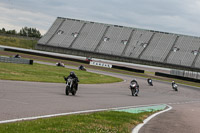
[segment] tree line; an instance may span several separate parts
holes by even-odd
[[[7,30],[4,28],[0,29],[0,33],[7,34],[16,35],[30,37],[41,38],[41,34],[40,31],[35,28],[22,27],[24,28],[20,29],[20,31],[18,32],[15,30]]]

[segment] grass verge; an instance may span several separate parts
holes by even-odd
[[[81,84],[89,84],[108,83],[119,82],[123,81],[122,79],[105,75],[92,73],[84,71],[80,71],[78,70],[65,68],[61,67],[45,65],[35,63],[32,65],[23,64],[5,63],[0,62],[0,79],[5,80],[16,80],[27,81],[46,82],[63,83],[65,82],[63,78],[63,76],[68,76],[70,72],[70,71],[74,71],[78,77],[80,81]]]
[[[13,123],[0,124],[0,133],[5,133],[3,132],[10,133],[16,132],[23,133],[40,133],[38,132],[45,133],[130,133],[133,127],[140,123],[146,118],[154,112],[145,112],[137,114],[128,113],[126,112],[109,111],[105,111],[103,112],[98,112],[86,114],[71,115],[65,116],[55,117],[43,119],[39,119],[30,121],[25,121]]]
[[[131,75],[135,77],[152,78],[153,80],[157,80],[171,82],[173,80],[175,80],[176,83],[198,87],[200,87],[200,83],[198,83],[182,80],[169,78],[165,77],[155,76],[155,73],[153,72],[145,71],[145,73],[144,74],[140,73],[133,72],[124,70],[116,69],[105,68],[96,66],[92,66],[87,64],[82,64],[87,67],[85,68],[89,68],[91,69],[104,71],[116,73],[122,74]],[[55,63],[61,61],[64,63],[64,64],[78,67],[78,66],[83,63],[68,60],[64,60],[60,59],[51,58],[40,56],[32,55],[28,54],[20,53],[21,56],[22,54],[22,57],[25,57],[30,59],[42,61],[47,62]],[[0,51],[0,55],[12,56],[18,53],[19,54],[19,52]]]
[[[0,35],[0,45],[2,45],[16,47],[30,49],[34,49],[35,45],[37,44],[37,40],[30,40],[17,37],[13,37],[3,36]]]

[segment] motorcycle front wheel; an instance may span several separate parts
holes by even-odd
[[[66,90],[65,91],[66,95],[69,95],[69,88],[70,90],[69,86],[66,86]]]
[[[135,89],[131,89],[132,96],[134,96],[135,92]]]
[[[75,95],[77,90],[76,89],[75,85],[73,85],[73,87],[71,91],[72,95]]]
[[[72,95],[75,95],[76,94],[76,90],[74,88],[72,91]]]

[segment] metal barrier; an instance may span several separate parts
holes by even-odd
[[[10,57],[0,56],[0,62],[11,63],[24,64],[31,64],[32,65],[33,64],[33,60],[18,58]]]
[[[200,72],[189,71],[179,70],[174,69],[170,71],[170,74],[173,75],[185,77],[196,79],[200,79]]]

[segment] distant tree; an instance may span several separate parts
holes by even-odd
[[[9,30],[4,32],[7,34],[17,35],[17,34],[16,30]]]
[[[6,32],[5,28],[2,28],[1,33],[6,33]]]
[[[13,35],[17,35],[18,34],[16,30],[11,30],[11,32]]]
[[[18,34],[16,30],[7,30],[6,32],[5,28],[0,29],[0,33],[7,34],[18,35],[22,36],[31,37],[41,38],[41,34],[40,31],[35,28],[22,27],[22,30],[21,28]]]
[[[31,28],[25,27],[21,29],[19,34],[22,36],[33,37],[40,38],[41,36],[41,35],[40,31],[35,28]]]

